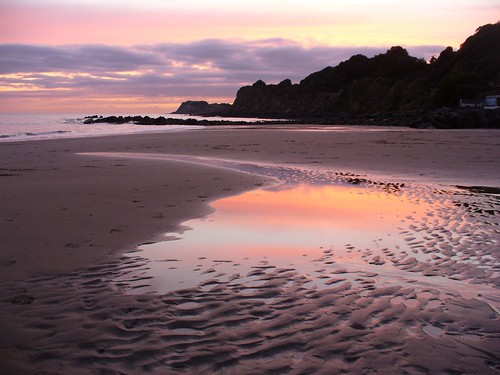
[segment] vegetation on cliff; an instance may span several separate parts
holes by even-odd
[[[392,47],[385,53],[369,58],[362,55],[356,55],[334,67],[328,67],[307,77],[295,86],[288,79],[276,85],[267,85],[260,81],[251,86],[244,87],[239,90],[232,110],[240,115],[291,116],[322,116],[341,113],[348,114],[407,113],[413,111],[427,110],[444,106],[458,106],[460,98],[478,98],[496,88],[500,67],[500,24],[481,26],[475,34],[467,39],[458,51],[454,52],[451,47],[446,48],[437,58],[428,63],[424,60],[413,57],[402,47]]]
[[[500,23],[483,25],[455,51],[449,46],[436,58],[432,58],[430,62],[411,56],[403,47],[392,47],[385,53],[369,58],[362,55],[356,55],[334,67],[328,67],[310,75],[296,85],[287,79],[278,84],[267,84],[260,80],[249,86],[240,88],[233,104],[215,107],[211,105],[209,114],[229,115],[234,116],[317,119],[326,118],[342,119],[346,116],[353,118],[365,116],[411,118],[415,121],[428,121],[422,118],[427,117],[432,123],[432,111],[444,107],[458,107],[460,99],[480,99],[487,95],[500,94]],[[477,117],[482,118],[485,126],[490,126],[500,120],[497,114]],[[217,113],[218,108],[223,109]]]

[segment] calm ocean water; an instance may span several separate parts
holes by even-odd
[[[173,125],[159,126],[137,125],[132,123],[122,124],[108,124],[104,123],[90,124],[83,124],[85,115],[71,114],[0,114],[0,142],[19,141],[42,139],[88,137],[103,135],[112,135],[138,133],[177,131],[203,128],[200,126],[193,126]],[[220,119],[222,118],[205,118],[193,116],[166,114],[148,114],[148,116],[153,117],[163,116],[173,118]],[[237,119],[244,121],[257,120],[255,119]]]

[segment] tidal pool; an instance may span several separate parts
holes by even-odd
[[[142,270],[141,281],[134,286],[138,292],[153,291],[164,293],[175,290],[203,285],[209,287],[220,281],[236,280],[248,284],[256,281],[251,277],[263,269],[278,268],[292,270],[310,278],[310,285],[321,285],[325,272],[338,272],[349,279],[348,272],[342,272],[343,266],[369,272],[396,269],[386,258],[396,253],[404,258],[409,238],[404,223],[422,220],[431,208],[429,203],[412,199],[402,191],[388,192],[379,187],[344,185],[300,185],[281,185],[249,192],[212,202],[215,212],[206,217],[185,222],[184,229],[174,236],[170,234],[165,241],[141,246],[139,255],[148,260],[147,266]],[[425,253],[413,249],[411,255],[420,261],[428,258]]]

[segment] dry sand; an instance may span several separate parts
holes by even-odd
[[[159,373],[284,373],[483,374],[500,372],[500,323],[497,308],[499,301],[499,196],[456,188],[452,185],[500,187],[500,131],[427,131],[402,129],[331,131],[317,130],[211,128],[185,132],[10,143],[0,143],[0,236],[1,240],[0,267],[0,373]],[[312,289],[297,269],[280,269],[270,264],[256,264],[252,276],[262,281],[257,287],[235,282],[209,281],[198,288],[164,294],[129,295],[112,281],[146,265],[140,259],[124,255],[141,243],[157,240],[186,220],[210,213],[209,201],[269,183],[272,177],[193,163],[122,156],[85,155],[81,153],[138,153],[187,155],[275,165],[290,168],[324,168],[353,183],[382,182],[382,187],[391,188],[403,182],[417,199],[436,200],[442,208],[446,199],[456,206],[435,211],[447,220],[444,228],[437,228],[434,221],[418,222],[406,217],[409,249],[433,256],[432,261],[420,262],[410,255],[387,249],[367,254],[367,263],[375,267],[386,262],[430,281],[379,286],[377,273],[339,268],[325,275],[327,288]],[[461,282],[487,290],[488,296],[472,296],[437,286],[440,276]],[[419,232],[426,240],[416,242],[414,234]],[[332,254],[326,254],[322,261],[329,265]],[[345,275],[355,272],[355,283]]]

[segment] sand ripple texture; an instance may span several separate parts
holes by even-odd
[[[139,283],[148,284],[148,278],[141,279],[140,270],[148,267],[147,260],[133,256],[76,273],[54,277],[38,277],[1,286],[0,318],[11,322],[2,328],[0,354],[6,374],[21,362],[24,373],[56,374],[352,374],[500,374],[499,265],[499,195],[456,188],[417,187],[404,187],[416,199],[432,201],[434,209],[418,220],[410,217],[402,219],[400,230],[405,236],[406,248],[390,248],[379,242],[370,249],[357,249],[352,246],[348,250],[362,254],[366,264],[353,266],[336,263],[335,249],[326,250],[323,257],[314,260],[315,273],[303,273],[299,266],[279,267],[258,258],[249,274],[223,275],[209,272],[198,286],[161,295],[156,293],[130,294],[126,290]],[[402,187],[387,193],[399,194]]]

